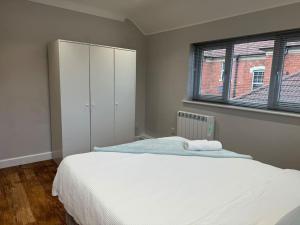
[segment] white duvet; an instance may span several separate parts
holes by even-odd
[[[275,225],[280,218],[300,204],[300,172],[295,170],[285,170],[274,167],[252,160],[245,159],[215,158],[184,156],[95,152],[70,156],[64,159],[60,165],[53,186],[53,195],[57,195],[67,211],[81,225]]]

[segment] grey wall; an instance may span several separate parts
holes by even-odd
[[[50,129],[47,60],[47,43],[58,38],[84,42],[88,42],[133,49],[137,49],[137,106],[136,111],[138,132],[143,132],[145,117],[145,80],[146,38],[129,22],[120,22],[83,14],[48,6],[38,4],[23,0],[0,0],[0,7],[0,128],[0,159],[15,157],[46,152],[50,151]]]
[[[216,136],[223,142],[225,147],[241,153],[251,154],[259,160],[283,167],[300,168],[300,120],[296,118],[278,116],[219,108],[190,105],[185,105],[180,101],[186,97],[188,74],[189,51],[190,43],[271,31],[281,30],[300,27],[300,4],[270,10],[173,31],[150,36],[146,38],[129,22],[124,23],[87,15],[53,7],[41,5],[22,0],[0,0],[0,7],[0,144],[0,160],[2,159],[50,151],[49,99],[48,92],[47,53],[47,43],[58,38],[137,49],[137,122],[138,132],[144,132],[145,106],[145,81],[146,85],[146,125],[148,133],[155,136],[171,135],[171,128],[176,127],[176,111],[183,110],[215,115],[217,119]],[[145,75],[147,68],[147,78]]]
[[[296,28],[300,28],[300,4],[295,4],[287,7],[283,7],[250,14],[246,15],[195,26],[174,31],[166,32],[147,37],[148,45],[146,88],[146,127],[149,134],[155,136],[163,136],[170,135],[172,131],[171,129],[176,127],[176,112],[179,110],[184,110],[217,116],[216,117],[216,138],[221,140],[226,148],[235,151],[252,155],[257,159],[277,166],[300,169],[300,119],[296,118],[264,114],[260,113],[217,108],[183,104],[182,99],[186,98],[188,75],[189,77],[189,64],[190,44],[196,42],[206,41],[253,34]]]

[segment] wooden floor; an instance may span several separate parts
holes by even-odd
[[[4,169],[0,169],[0,225],[65,225],[65,212],[63,207],[56,197],[51,196],[52,183],[56,172],[57,166],[53,160]]]

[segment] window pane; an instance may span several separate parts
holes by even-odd
[[[268,96],[270,79],[273,56],[274,40],[269,40],[267,41],[260,41],[243,43],[234,45],[232,68],[230,86],[230,102],[237,104],[256,107],[266,107],[268,102]]]
[[[279,96],[279,101],[281,105],[286,105],[297,104],[294,106],[295,108],[298,103],[299,106],[300,104],[300,41],[298,42],[293,41],[292,43],[291,41],[286,43],[286,46],[283,66],[283,70],[281,80]]]
[[[223,89],[223,85],[225,66],[224,62],[225,62],[226,49],[225,48],[222,48],[218,49],[208,49],[203,51],[202,58],[201,78],[200,81],[200,95],[203,95],[222,96]]]

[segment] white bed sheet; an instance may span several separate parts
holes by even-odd
[[[295,170],[284,170],[255,161],[246,159],[214,158],[183,156],[97,152],[88,153],[70,156],[64,159],[60,165],[53,186],[53,195],[58,195],[66,210],[81,225],[274,225],[280,218],[300,204],[300,172]]]

